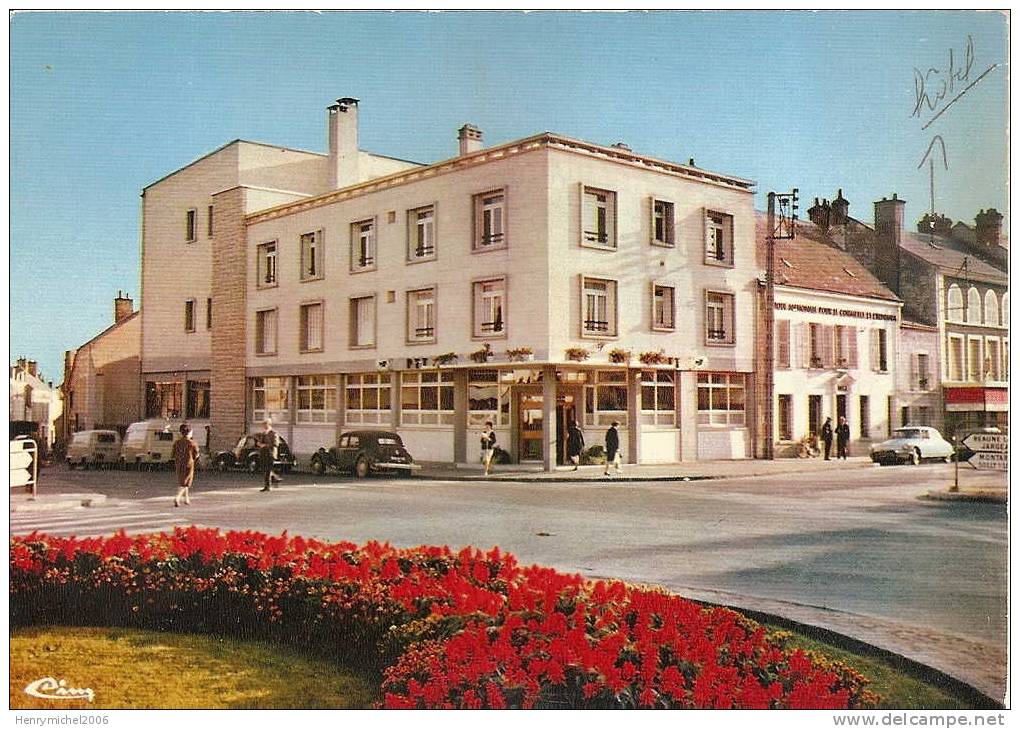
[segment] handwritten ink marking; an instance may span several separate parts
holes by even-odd
[[[950,48],[948,52],[948,64],[946,69],[930,67],[923,74],[918,68],[914,67],[915,93],[915,105],[912,116],[920,117],[922,113],[922,107],[926,106],[928,111],[935,111],[939,103],[954,91],[956,82],[965,82],[969,79],[974,60],[974,45],[972,36],[968,35],[964,55],[965,60],[963,68],[956,68],[954,49]],[[930,88],[934,93],[934,99],[929,92]]]
[[[938,142],[940,146],[943,159],[944,168],[948,171],[948,164],[945,143],[941,135],[936,134],[933,138],[925,154],[917,167],[919,170],[926,160],[927,161],[935,146],[936,142]],[[932,164],[934,164],[934,156],[932,156]]]
[[[989,73],[1000,65],[998,64],[993,64],[965,88],[926,123],[922,126],[922,130],[926,129],[937,119],[951,106]]]
[[[67,686],[67,682],[63,679],[58,680],[52,677],[45,677],[28,684],[23,691],[33,697],[50,700],[80,700],[84,699],[90,702],[94,701],[94,691],[90,688],[75,688]]]

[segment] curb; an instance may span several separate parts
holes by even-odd
[[[946,490],[931,490],[920,497],[928,500],[948,502],[993,503],[1004,504],[1008,502],[1006,490],[979,490],[974,490],[954,492]]]
[[[107,499],[106,495],[95,493],[84,493],[82,494],[66,494],[38,497],[34,499],[27,499],[19,501],[11,501],[10,508],[10,513],[17,513],[69,509],[81,507],[92,507],[102,505]]]

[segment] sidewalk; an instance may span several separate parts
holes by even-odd
[[[95,493],[61,493],[39,494],[34,498],[28,493],[11,491],[10,496],[10,512],[43,511],[70,509],[80,507],[90,507],[102,505],[106,500],[106,495]]]
[[[798,473],[804,473],[872,467],[869,457],[853,457],[844,461],[816,459],[737,460],[701,461],[689,463],[624,465],[621,473],[612,472],[611,480],[625,482],[670,481],[687,481],[711,479],[752,477]],[[420,479],[452,481],[473,481],[478,480],[524,482],[568,481],[573,482],[606,482],[603,465],[580,466],[576,472],[571,466],[560,466],[553,472],[542,471],[540,465],[514,465],[493,466],[488,477],[480,464],[456,464],[422,463],[423,469],[414,476]]]
[[[1006,503],[1008,499],[1008,485],[1006,473],[993,471],[983,472],[978,476],[967,474],[967,484],[960,486],[958,491],[953,491],[951,481],[941,488],[929,490],[924,498],[941,501]]]

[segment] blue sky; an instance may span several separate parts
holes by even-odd
[[[145,185],[236,137],[324,152],[326,106],[335,97],[360,97],[361,148],[427,163],[447,158],[456,151],[455,130],[467,121],[482,128],[488,145],[548,130],[600,143],[626,142],[636,151],[757,180],[761,208],[765,191],[800,187],[804,211],[814,196],[832,197],[841,186],[855,216],[870,223],[873,201],[894,192],[907,201],[907,221],[915,221],[929,207],[928,169],[916,169],[935,134],[944,138],[950,170],[936,170],[936,208],[969,223],[980,207],[1006,208],[1007,23],[1000,13],[928,11],[920,12],[466,13],[21,13],[11,20],[11,355],[39,359],[45,377],[61,380],[62,354],[112,323],[112,300],[118,289],[139,295],[139,193]],[[914,69],[945,68],[952,47],[960,67],[970,37],[974,62],[967,82],[958,82],[954,94],[993,64],[1000,64],[923,131],[934,111],[916,119]]]

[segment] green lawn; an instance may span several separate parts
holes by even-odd
[[[280,646],[240,641],[211,636],[168,634],[137,630],[106,628],[35,627],[11,631],[10,649],[10,708],[40,709],[189,708],[312,708],[353,709],[368,708],[377,697],[377,687],[371,680],[342,669],[332,662],[313,659]],[[66,681],[68,687],[91,688],[96,696],[93,704],[83,700],[51,700],[35,698],[23,692],[27,684],[47,676]]]

